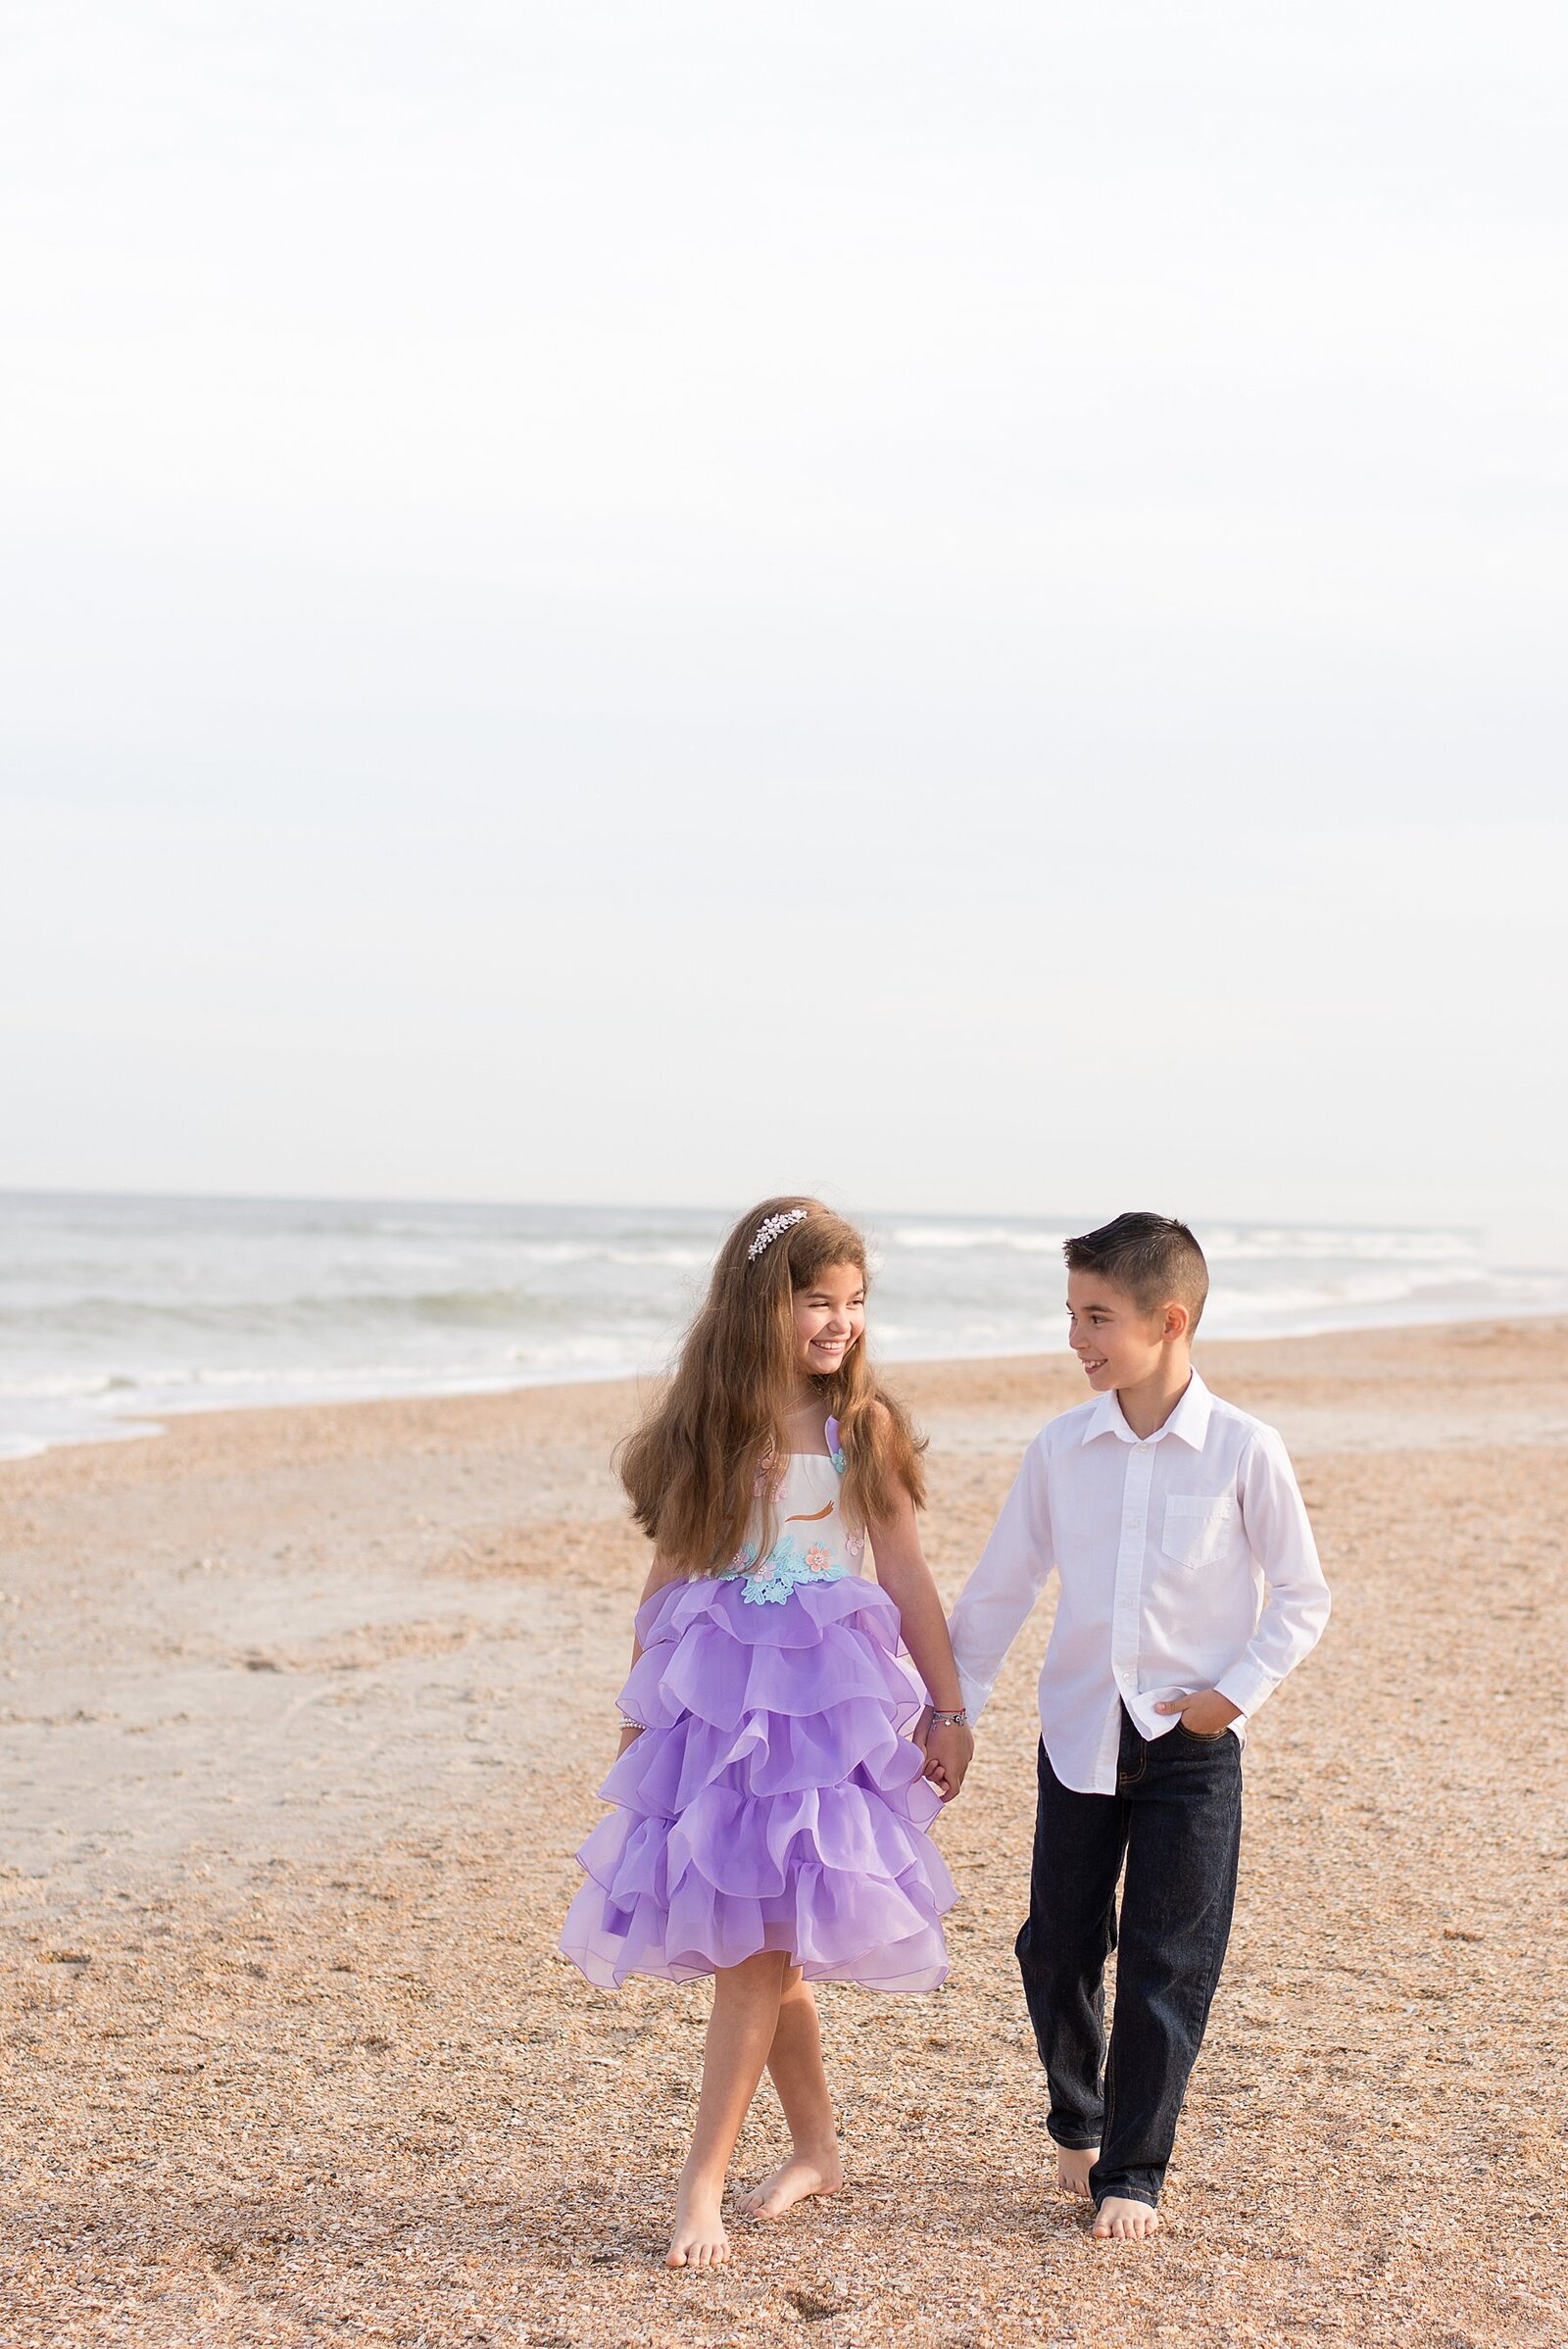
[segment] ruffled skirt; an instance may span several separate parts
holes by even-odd
[[[612,1768],[601,1793],[615,1805],[577,1855],[589,1879],[569,1907],[560,1946],[594,1983],[618,1987],[631,1973],[683,1982],[769,1949],[785,1952],[809,1980],[851,1980],[886,1991],[930,1991],[949,1969],[940,1918],[956,1898],[950,1875],[926,1830],[942,1805],[922,1775],[922,1755],[905,1735],[923,1701],[901,1648],[898,1610],[876,1583],[850,1576],[796,1588],[781,1604],[747,1602],[743,1581],[709,1578],[666,1585],[641,1610],[636,1627],[644,1651],[621,1691],[624,1709],[647,1726]]]

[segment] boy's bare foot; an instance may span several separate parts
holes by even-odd
[[[1099,2157],[1099,2148],[1069,2148],[1057,2145],[1056,2150],[1058,2189],[1078,2198],[1089,2198],[1089,2174]]]
[[[844,2169],[836,2154],[817,2160],[795,2154],[755,2188],[739,2197],[740,2206],[756,2217],[770,2219],[779,2217],[799,2200],[814,2195],[831,2194],[845,2185]]]
[[[720,2214],[720,2193],[695,2188],[682,2192],[677,2202],[675,2227],[666,2262],[670,2268],[706,2268],[727,2263],[730,2246]]]
[[[1093,2230],[1093,2240],[1133,2240],[1151,2236],[1159,2228],[1158,2215],[1153,2208],[1136,2199],[1107,2195],[1101,2204]]]

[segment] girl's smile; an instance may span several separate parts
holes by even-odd
[[[792,1299],[797,1368],[810,1378],[835,1375],[851,1349],[863,1335],[865,1318],[864,1277],[858,1265],[842,1264],[823,1267],[808,1288],[795,1293]]]

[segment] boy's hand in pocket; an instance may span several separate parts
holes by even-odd
[[[1160,1715],[1179,1715],[1183,1726],[1195,1735],[1218,1737],[1241,1716],[1241,1709],[1213,1688],[1158,1702],[1153,1709]]]

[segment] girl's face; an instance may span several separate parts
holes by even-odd
[[[796,1370],[811,1378],[836,1374],[849,1352],[863,1335],[865,1314],[865,1285],[863,1272],[853,1264],[826,1266],[815,1275],[809,1286],[792,1293]]]

